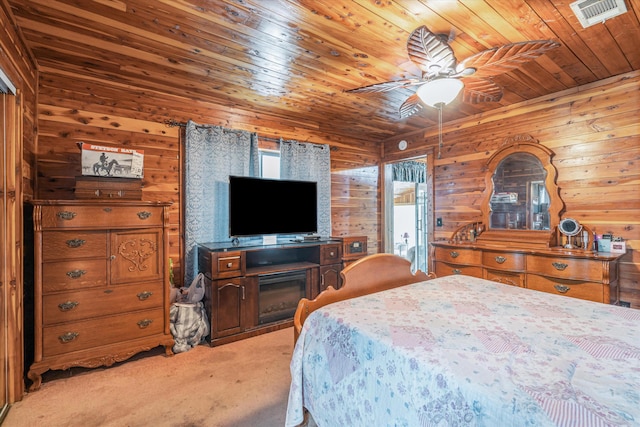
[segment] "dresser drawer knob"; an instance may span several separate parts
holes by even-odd
[[[568,266],[568,264],[564,263],[557,262],[553,262],[552,265],[555,268],[560,271],[561,271],[565,270]]]
[[[79,302],[72,301],[68,301],[58,305],[59,309],[63,312],[67,312],[73,309],[80,304],[79,303]]]
[[[335,252],[331,251],[330,253],[330,257],[335,257]]]
[[[506,262],[507,258],[501,256],[497,256],[496,255],[495,260],[498,264],[504,264],[502,263]]]
[[[147,300],[149,297],[153,295],[153,292],[148,291],[144,291],[142,292],[137,294],[138,299],[141,301]]]
[[[86,243],[86,241],[82,239],[71,239],[66,241],[67,246],[71,248],[76,248],[80,247]]]
[[[455,251],[451,251],[450,254],[451,257],[453,258],[457,258],[459,255],[459,253]]]
[[[454,269],[453,268],[452,273],[457,275],[462,273],[462,270],[458,269]]]
[[[79,278],[88,272],[85,270],[76,269],[76,270],[69,271],[65,274],[69,277],[73,279],[75,279]]]
[[[227,268],[231,268],[233,267],[233,263],[232,262],[228,262],[226,266]]]
[[[151,212],[145,211],[141,211],[137,213],[137,215],[141,220],[145,220],[149,218],[152,215]]]
[[[151,319],[144,319],[139,321],[138,320],[137,325],[142,329],[146,328],[154,321]]]
[[[70,220],[74,219],[77,214],[75,212],[67,211],[61,211],[56,214],[58,218],[62,219],[63,220]]]
[[[75,332],[68,332],[64,334],[59,336],[59,339],[63,344],[66,343],[72,342],[74,340],[79,336],[79,333]]]
[[[570,287],[565,285],[556,284],[554,287],[557,291],[561,293],[565,293],[569,291],[570,289]]]

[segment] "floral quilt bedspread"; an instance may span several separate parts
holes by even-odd
[[[291,381],[286,426],[294,426],[303,421],[303,406],[308,409],[319,427],[356,426],[640,426],[640,311],[549,294],[464,276],[448,276],[328,305],[314,312],[306,320],[291,361]]]

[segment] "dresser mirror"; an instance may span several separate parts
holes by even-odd
[[[549,218],[549,196],[545,184],[546,172],[538,158],[531,154],[524,152],[519,152],[508,155],[500,161],[492,176],[493,191],[489,202],[490,206],[489,229],[549,230],[550,225]]]
[[[485,188],[481,207],[482,221],[478,224],[479,230],[475,230],[478,240],[505,242],[521,242],[548,247],[555,244],[554,232],[560,220],[560,216],[564,206],[556,183],[557,172],[551,161],[554,153],[526,134],[506,139],[502,147],[493,154],[487,162],[485,174]]]

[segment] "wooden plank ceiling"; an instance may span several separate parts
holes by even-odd
[[[640,69],[640,0],[626,0],[628,13],[584,29],[569,6],[572,1],[436,0],[108,0],[9,0],[18,24],[43,73],[60,72],[89,77],[190,98],[284,118],[317,123],[318,128],[353,139],[383,140],[395,135],[434,126],[438,117],[432,107],[401,121],[398,108],[415,89],[399,89],[387,93],[361,94],[343,92],[357,87],[406,78],[420,77],[420,72],[407,55],[407,39],[413,30],[424,24],[434,33],[446,35],[458,61],[485,49],[522,41],[549,39],[561,43],[560,47],[517,69],[493,78],[505,91],[501,101],[469,105],[458,99],[444,109],[444,121],[456,119]]]

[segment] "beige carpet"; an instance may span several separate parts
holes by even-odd
[[[119,426],[190,426],[276,427],[284,425],[290,378],[289,364],[293,348],[293,328],[288,328],[218,347],[199,346],[187,352],[165,357],[161,347],[142,356],[110,367],[87,370],[76,368],[66,371],[56,371],[44,376],[40,391],[27,394],[23,400],[12,405],[2,427],[45,426]]]

